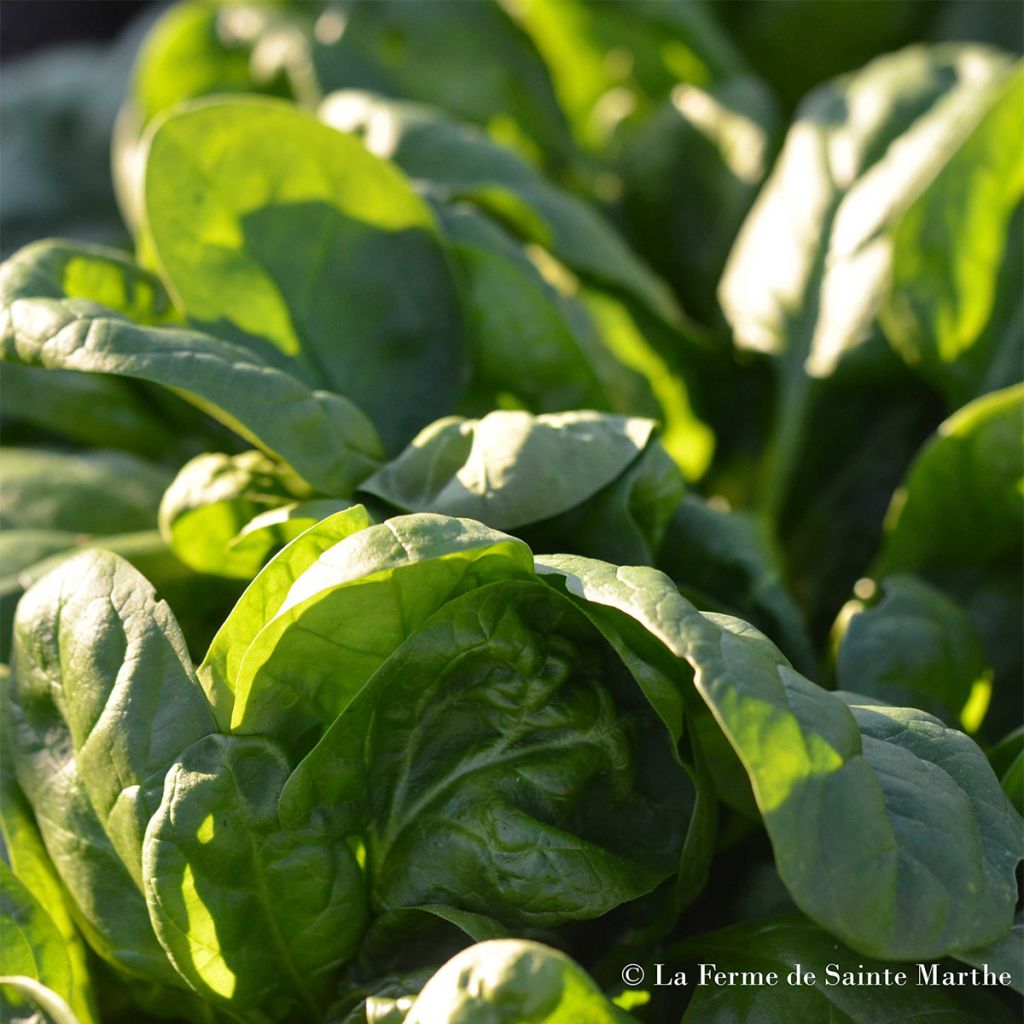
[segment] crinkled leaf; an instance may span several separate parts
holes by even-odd
[[[150,140],[145,165],[146,238],[181,310],[200,328],[263,352],[271,345],[293,361],[298,375],[349,398],[368,413],[391,448],[398,448],[428,421],[451,410],[463,386],[462,317],[452,275],[430,209],[395,168],[369,154],[359,142],[328,127],[291,105],[252,99],[201,102],[160,122]]]
[[[42,242],[23,249],[0,268],[0,342],[3,359],[32,366],[109,374],[148,381],[177,391],[251,442],[289,464],[308,483],[326,493],[346,494],[379,463],[381,452],[374,429],[358,409],[339,395],[312,390],[297,378],[268,363],[247,349],[195,331],[139,325],[102,304],[105,298],[68,291],[67,268],[78,263],[119,272],[126,294],[148,296],[160,281],[109,249]]]
[[[319,1021],[333,976],[353,952],[365,919],[365,893],[360,869],[345,841],[289,837],[281,831],[276,812],[278,793],[290,770],[283,753],[266,738],[211,735],[188,748],[168,772],[163,801],[147,829],[143,866],[147,901],[155,929],[177,970],[202,997],[239,1014],[259,1008],[278,1021],[292,1005]]]
[[[93,550],[68,561],[31,589],[18,607],[10,713],[13,755],[18,781],[34,811],[47,851],[83,922],[91,944],[103,956],[131,974],[172,984],[180,984],[153,935],[141,893],[141,838],[162,790],[164,773],[183,747],[213,727],[176,624],[144,579],[117,556]]]
[[[593,918],[646,893],[675,872],[693,806],[694,788],[659,718],[614,651],[570,602],[535,580],[502,580],[447,602],[383,663],[294,773],[283,793],[280,811],[285,826],[343,836],[357,831],[364,835],[373,902],[381,910],[439,904],[521,926]]]
[[[743,763],[772,843],[778,872],[797,905],[815,921],[863,953],[895,959],[928,959],[994,940],[1009,927],[1016,896],[1015,868],[1019,857],[1019,821],[980,750],[967,737],[916,710],[870,706],[826,692],[795,673],[769,640],[745,623],[725,616],[698,614],[662,573],[640,567],[618,568],[571,556],[547,556],[537,560],[538,570],[560,574],[570,593],[634,617],[693,669],[695,686]],[[604,629],[619,646],[624,642],[614,614],[605,620]]]

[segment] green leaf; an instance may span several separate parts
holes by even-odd
[[[824,691],[794,672],[772,644],[746,623],[724,616],[698,614],[662,573],[640,567],[619,568],[571,556],[546,556],[537,560],[538,570],[562,576],[569,593],[620,612],[605,618],[601,629],[621,648],[624,639],[618,623],[623,613],[639,621],[694,671],[694,684],[745,767],[774,850],[778,872],[797,905],[823,927],[865,954],[894,959],[929,959],[994,940],[1009,926],[1016,897],[1019,822],[983,755],[972,741],[918,710],[868,706]]]
[[[324,92],[340,89],[365,89],[433,105],[480,125],[534,157],[560,165],[573,154],[568,129],[553,92],[548,70],[528,37],[500,4],[485,0],[470,7],[450,8],[445,3],[360,5],[344,12],[327,11],[314,33],[313,56],[317,78]],[[485,68],[474,57],[484,51],[491,56]]]
[[[988,666],[982,641],[966,613],[938,590],[914,576],[899,574],[882,579],[878,585],[879,595],[875,603],[850,602],[841,613],[836,627],[842,631],[836,666],[837,688],[854,691],[890,704],[920,708],[969,733],[977,732],[986,712],[992,683],[992,671]]]
[[[10,717],[7,713],[10,678],[4,673],[0,725],[0,837],[5,859],[19,881],[46,910],[58,933],[69,962],[70,982],[64,994],[83,1024],[93,1024],[96,1019],[85,946],[73,920],[67,896],[45,848],[31,809],[15,778]]]
[[[113,377],[18,365],[10,362],[0,365],[4,396],[4,421],[22,424],[86,447],[121,449],[154,460],[163,458],[181,446],[181,438],[127,381]]]
[[[97,298],[67,290],[67,266],[78,263],[120,275],[125,295],[149,297],[160,281],[110,249],[45,242],[27,247],[0,267],[0,343],[3,359],[26,365],[109,374],[148,381],[177,391],[254,444],[292,466],[299,476],[325,493],[346,494],[377,465],[382,451],[372,427],[360,411],[343,397],[310,389],[298,379],[263,361],[247,349],[195,331],[138,325],[104,304],[107,289]],[[138,300],[131,310],[145,309]]]
[[[365,920],[365,895],[360,869],[345,841],[289,837],[281,831],[276,812],[278,793],[290,770],[283,753],[266,738],[211,735],[188,748],[168,772],[163,800],[147,830],[144,857],[145,892],[155,928],[176,969],[203,998],[237,1013],[261,1009],[273,1020],[283,1019],[289,1007],[298,1006],[313,1019],[320,1019],[333,975],[352,954]]]
[[[171,480],[166,470],[125,452],[99,451],[75,454],[39,449],[4,447],[4,484],[0,498],[0,528],[6,530],[19,529],[50,530],[101,535],[152,529],[156,523],[156,513],[163,491]]]
[[[265,552],[256,546],[238,552],[230,543],[245,525],[258,514],[292,501],[300,493],[307,490],[288,468],[255,451],[233,455],[209,453],[198,456],[183,466],[172,484],[163,495],[159,517],[161,533],[175,554],[187,565],[199,572],[251,580],[263,565]]]
[[[602,375],[610,370],[589,354],[559,305],[560,300],[515,241],[487,217],[464,204],[442,209],[442,225],[465,281],[467,316],[474,361],[471,401],[488,409],[514,400],[537,414],[582,408],[611,409],[611,402]],[[610,363],[611,374],[629,372],[616,363]]]
[[[545,551],[570,549],[617,564],[652,564],[665,536],[672,516],[683,497],[685,487],[679,468],[657,440],[652,440],[633,463],[615,479],[574,508],[520,531],[534,550]]]
[[[361,489],[403,510],[429,512],[476,519],[498,529],[512,529],[553,517],[581,504],[624,472],[652,441],[656,424],[645,419],[588,412],[574,412],[533,416],[519,411],[496,411],[479,420],[449,417],[428,426],[399,457],[364,482]]]
[[[737,925],[685,941],[681,947],[696,959],[723,972],[775,972],[777,984],[720,985],[694,983],[694,995],[683,1017],[683,1024],[750,1024],[771,1020],[830,1021],[854,1024],[974,1024],[982,1020],[1009,1024],[1014,1015],[989,992],[972,985],[957,986],[921,985],[920,971],[931,965],[897,964],[866,958],[796,914],[756,923]],[[865,984],[842,983],[847,973],[853,982],[865,978]],[[893,979],[900,972],[904,980],[897,985]],[[940,978],[948,967],[939,965]],[[795,970],[803,980],[795,984]]]
[[[705,323],[716,323],[722,319],[714,293],[736,235],[769,168],[776,149],[779,117],[773,99],[762,82],[748,74],[713,82],[679,82],[657,108],[634,128],[627,121],[619,132],[621,152],[616,162],[623,179],[623,204],[630,236],[655,267],[676,287],[687,309]]]
[[[200,3],[185,2],[167,10],[151,29],[139,51],[132,77],[131,97],[138,106],[143,123],[148,123],[158,114],[182,102],[211,94],[259,91],[248,48],[231,35],[227,21],[216,8]]]
[[[243,559],[249,564],[261,566],[282,548],[317,523],[336,513],[353,507],[353,503],[344,499],[312,499],[302,502],[294,502],[270,509],[257,515],[243,526],[227,545],[230,557]]]
[[[564,954],[540,943],[515,939],[482,942],[458,954],[433,975],[413,1002],[404,1019],[405,1024],[516,1024],[559,1024],[570,1021],[576,1024],[626,1024],[633,1019],[612,1004],[580,966]]]
[[[424,514],[398,517],[356,533],[322,552],[297,578],[276,611],[248,645],[233,683],[235,699],[231,717],[231,731],[270,733],[286,744],[308,741],[308,733],[328,727],[377,668],[430,614],[451,597],[482,585],[496,576],[529,572],[532,564],[529,549],[518,540],[473,522]]]
[[[733,613],[749,621],[770,636],[803,673],[813,674],[816,659],[803,615],[787,589],[782,574],[782,560],[772,536],[757,519],[742,512],[726,511],[693,495],[688,495],[675,508],[665,531],[665,540],[658,553],[657,566],[675,581],[685,595],[699,606],[711,610]],[[608,559],[625,565],[625,560]]]
[[[428,185],[430,195],[449,203],[468,201],[500,220],[524,240],[542,246],[581,277],[631,296],[670,324],[682,324],[682,316],[668,288],[636,256],[601,216],[584,202],[553,185],[514,152],[491,141],[474,127],[456,122],[435,111],[413,104],[397,103],[364,94],[345,92],[326,99],[319,116],[342,131],[360,131],[370,151],[397,164],[412,178]]]
[[[945,392],[953,408],[982,391],[992,353],[993,332],[986,331],[994,311],[999,278],[1003,274],[1010,219],[1024,195],[1024,154],[1017,142],[1018,129],[1024,112],[1024,68],[1000,78],[995,96],[973,128],[971,134],[892,229],[893,259],[892,284],[880,314],[888,339],[905,360]]]
[[[681,81],[702,87],[746,72],[746,64],[708,7],[702,4],[605,0],[599,8],[578,0],[561,0],[555,5],[542,0],[527,0],[520,8],[522,20],[548,62],[561,103],[568,114],[577,140],[592,149],[608,151],[614,145],[616,129],[631,117],[642,118]]]
[[[886,517],[886,534],[875,572],[914,571],[992,565],[1020,550],[1024,524],[1022,454],[1024,447],[1024,384],[976,399],[945,421],[918,455],[908,473],[904,487],[895,495]],[[957,501],[948,500],[949,494],[957,494]]]
[[[272,345],[294,364],[298,375],[349,398],[368,413],[392,449],[398,447],[428,421],[451,410],[462,388],[462,317],[451,271],[431,211],[396,169],[368,153],[362,145],[287,104],[249,99],[202,102],[160,122],[150,140],[145,169],[146,238],[181,310],[200,328],[263,352]]]
[[[773,171],[740,232],[719,287],[719,298],[740,347],[776,356],[780,378],[771,488],[765,498],[767,511],[778,514],[802,450],[810,380],[831,376],[848,357],[875,358],[867,342],[877,337],[876,317],[891,280],[893,254],[890,228],[950,158],[1001,91],[1009,58],[977,46],[918,47],[878,58],[859,71],[819,87],[803,102]]]
[[[33,807],[49,856],[85,923],[91,946],[130,974],[179,985],[152,933],[141,892],[141,847],[146,824],[158,804],[166,770],[183,748],[214,727],[176,624],[149,584],[123,560],[107,552],[91,551],[67,561],[28,592],[20,604],[16,621],[11,716],[14,761],[20,786]]]
[[[348,536],[368,527],[371,521],[364,507],[357,505],[325,518],[293,540],[263,568],[243,594],[213,639],[197,674],[222,730],[229,730],[233,712],[235,680],[244,655],[259,632],[279,611],[295,581],[326,551]]]
[[[966,951],[960,951],[955,954],[957,959],[970,965],[980,968],[988,967],[992,972],[1009,974],[1012,980],[1012,988],[1024,996],[1024,916],[1018,912],[1011,930],[999,940],[983,948]]]
[[[41,982],[66,998],[73,990],[72,969],[64,944],[62,935],[41,903],[4,862],[0,860],[0,976],[18,975],[27,976]]]
[[[343,836],[357,832],[364,838],[373,903],[380,911],[437,904],[519,927],[593,918],[642,895],[676,872],[694,801],[694,788],[661,721],[612,648],[570,602],[537,581],[504,579],[448,601],[382,664],[293,774],[281,797],[280,815],[286,828]]]

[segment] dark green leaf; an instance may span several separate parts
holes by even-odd
[[[276,812],[278,793],[290,769],[281,751],[266,738],[211,735],[188,748],[168,772],[163,801],[147,829],[143,866],[147,900],[156,930],[177,970],[202,997],[237,1014],[261,1008],[271,1020],[282,1020],[290,1006],[297,1006],[314,1021],[320,1019],[333,974],[352,954],[365,919],[365,894],[360,869],[345,841],[289,837],[281,831]]]
[[[462,317],[453,280],[432,213],[397,170],[370,154],[361,144],[287,104],[249,99],[199,103],[160,122],[149,142],[145,168],[146,239],[184,314],[202,329],[265,353],[269,346],[283,353],[299,375],[352,400],[368,413],[392,449],[400,446],[428,421],[451,410],[463,386]]]

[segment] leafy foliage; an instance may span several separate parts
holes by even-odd
[[[40,54],[5,69],[0,324],[4,474],[0,502],[0,682],[0,1015],[32,1024],[526,1024],[738,1024],[778,1020],[958,1024],[1016,1020],[1021,1006],[1022,668],[1024,489],[1022,74],[1009,4],[634,0],[183,2],[148,16],[113,47]]]

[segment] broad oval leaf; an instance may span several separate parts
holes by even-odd
[[[448,601],[384,662],[292,775],[282,794],[280,811],[285,827],[343,836],[357,832],[365,840],[372,901],[379,911],[436,905],[493,918],[513,928],[592,918],[647,893],[676,872],[694,804],[694,786],[665,727],[622,661],[572,603],[537,581],[505,579]]]
[[[452,274],[430,209],[395,168],[373,156],[356,140],[325,126],[310,115],[284,103],[251,99],[201,102],[161,121],[150,138],[145,167],[145,232],[159,266],[184,314],[200,328],[262,351],[268,343],[295,361],[299,375],[349,398],[368,413],[392,449],[400,446],[428,421],[451,410],[463,386],[462,316]]]
[[[504,939],[475,944],[451,959],[431,977],[408,1009],[403,1024],[485,1024],[522,1024],[558,1024],[564,1020],[580,1024],[625,1024],[633,1019],[612,1004],[588,975],[567,955],[540,943],[515,939]]]
[[[875,572],[940,570],[975,565],[990,565],[1020,549],[1024,526],[1024,507],[1021,502],[1024,478],[1024,385],[1014,386],[970,402],[942,424],[911,465],[904,487],[895,495],[886,517],[886,534]]]
[[[994,50],[976,46],[915,47],[876,59],[861,70],[818,88],[802,104],[777,164],[742,229],[720,285],[720,298],[741,347],[783,356],[813,376],[828,376],[847,350],[865,341],[888,286],[892,255],[888,228],[921,192],[1000,93],[1010,59]]]
[[[880,580],[878,601],[869,605],[856,600],[847,604],[837,621],[837,644],[836,677],[838,688],[877,698],[884,703],[920,708],[967,732],[976,733],[987,711],[993,672],[988,666],[982,641],[966,613],[937,589],[911,575],[898,574]]]
[[[360,868],[345,841],[290,837],[281,831],[276,812],[278,794],[290,771],[283,753],[266,738],[211,735],[188,748],[168,772],[163,800],[147,829],[143,864],[146,897],[155,930],[177,970],[203,998],[236,1014],[261,1009],[273,1020],[283,1019],[290,1007],[298,1007],[313,1020],[319,1020],[335,973],[353,953],[365,920],[365,894]]]
[[[893,279],[880,314],[887,337],[907,363],[941,388],[955,407],[991,386],[992,361],[1000,355],[995,347],[1001,325],[989,323],[998,312],[996,300],[1008,244],[1019,241],[1008,237],[1010,221],[1024,194],[1024,152],[1019,144],[1019,129],[1024,117],[1024,66],[999,80],[999,89],[969,136],[893,228]],[[1009,274],[1018,293],[1020,276],[1011,263]]]
[[[469,521],[422,514],[396,518],[361,531],[323,552],[295,581],[275,615],[250,642],[234,681],[235,701],[231,721],[232,731],[271,733],[285,742],[296,742],[304,731],[327,728],[368,678],[407,636],[445,601],[501,575],[528,573],[531,567],[530,550],[519,540]]]
[[[197,673],[222,730],[229,730],[233,711],[235,679],[242,660],[249,646],[258,633],[278,612],[294,582],[326,551],[345,538],[369,526],[371,521],[364,507],[357,505],[324,518],[294,539],[265,566],[242,595],[215,636]]]
[[[449,417],[426,427],[401,455],[364,482],[361,489],[405,511],[429,512],[475,519],[504,531],[548,519],[581,504],[624,472],[653,440],[656,425],[650,420],[591,412],[573,412],[532,416],[525,412],[495,411],[479,420]]]
[[[544,176],[511,150],[494,143],[474,127],[458,123],[436,111],[409,103],[398,103],[365,94],[346,92],[329,96],[320,109],[321,118],[345,131],[360,130],[370,151],[397,164],[412,178],[425,183],[436,197],[447,202],[468,201],[501,220],[526,241],[541,245],[578,275],[634,297],[666,322],[680,326],[684,320],[669,289],[646,267],[608,223],[589,205],[546,181]]]
[[[166,470],[125,452],[97,451],[76,453],[4,446],[3,490],[0,494],[0,529],[41,529],[89,534],[118,534],[152,529],[163,491],[170,482],[170,475]]]
[[[147,822],[158,804],[166,770],[183,748],[214,728],[213,720],[194,677],[178,626],[146,580],[119,557],[92,550],[65,562],[31,589],[20,603],[16,619],[10,714],[13,758],[20,786],[36,813],[40,831],[56,870],[86,924],[90,942],[102,955],[129,973],[180,986],[152,932],[141,893],[141,846]]]
[[[287,467],[254,450],[234,455],[207,453],[197,456],[183,466],[161,500],[159,518],[161,533],[175,554],[187,565],[199,572],[251,580],[262,566],[264,552],[254,548],[237,553],[229,545],[243,527],[258,514],[290,502],[307,490]]]
[[[67,270],[74,263],[116,272],[127,295],[147,294],[160,286],[158,280],[112,249],[43,241],[24,248],[0,267],[0,353],[3,359],[32,366],[107,374],[148,381],[174,390],[254,444],[289,464],[301,478],[324,493],[345,495],[378,465],[381,455],[380,443],[368,419],[350,401],[335,394],[314,390],[244,347],[193,331],[135,323],[119,310],[104,305],[104,296],[68,291]]]
[[[863,699],[842,700],[796,674],[769,640],[741,620],[696,612],[663,574],[642,567],[619,568],[567,555],[538,558],[538,570],[560,575],[568,592],[618,611],[597,620],[616,647],[629,644],[618,620],[622,613],[636,619],[692,668],[696,688],[745,767],[772,844],[779,874],[797,905],[823,927],[865,954],[892,959],[930,959],[995,940],[1009,927],[1015,902],[1020,821],[1005,797],[984,755],[970,739],[920,711],[863,705]]]
[[[72,969],[62,936],[45,908],[4,861],[0,860],[0,975],[7,976],[14,975],[27,976],[41,982],[67,999],[73,989]]]

